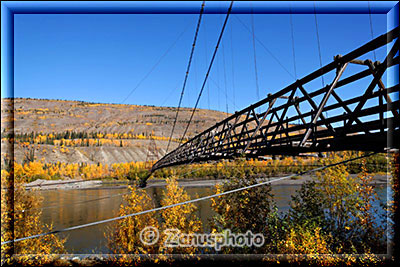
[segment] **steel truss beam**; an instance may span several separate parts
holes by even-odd
[[[232,115],[189,140],[163,157],[152,167],[152,171],[169,166],[212,160],[227,159],[243,156],[249,158],[253,158],[264,155],[294,155],[306,152],[315,152],[349,150],[372,151],[382,151],[386,148],[399,147],[399,101],[397,96],[393,101],[389,94],[399,94],[398,78],[393,80],[398,83],[385,86],[381,79],[389,68],[399,64],[398,54],[399,48],[399,27],[371,41],[343,56],[336,56],[332,62],[315,71],[274,94],[270,94],[264,99]],[[389,52],[382,63],[359,59],[369,52],[386,45]],[[336,71],[332,83],[322,88],[309,92],[304,88],[310,86],[311,82],[325,75]],[[365,88],[364,92],[360,95],[349,98],[344,96],[354,87]],[[388,134],[394,135],[392,139],[387,138]],[[348,68],[349,64],[356,66],[356,68]],[[296,96],[297,90],[303,96]],[[257,114],[256,110],[265,110]],[[390,145],[387,140],[394,140]],[[329,116],[323,113],[329,111]]]

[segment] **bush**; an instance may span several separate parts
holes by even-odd
[[[45,225],[40,222],[41,213],[40,206],[42,199],[37,197],[36,195],[26,191],[22,184],[19,182],[15,181],[14,188],[14,209],[15,214],[13,219],[14,235],[15,239],[39,234],[52,231],[53,229],[52,225]],[[30,265],[32,264],[39,265],[52,262],[54,259],[50,254],[58,254],[66,252],[64,246],[66,239],[62,239],[58,236],[54,234],[17,242],[13,244],[14,250],[14,254],[21,254],[18,259],[18,263],[24,265]],[[11,203],[5,199],[5,195],[2,189],[1,212],[1,221],[2,227],[1,238],[2,242],[10,238],[10,231],[3,231],[10,222],[10,217],[7,212],[8,210],[7,205]],[[9,251],[11,244],[6,244],[1,246],[2,256],[2,265],[3,263],[4,251]],[[2,185],[4,185],[4,179],[11,179],[11,176],[5,177],[2,169]]]
[[[156,253],[158,249],[158,246],[147,246],[140,241],[140,232],[146,227],[150,226],[159,228],[159,224],[153,213],[146,213],[141,215],[129,217],[118,221],[109,227],[105,235],[108,241],[108,248],[115,254],[149,254]],[[149,195],[143,190],[139,190],[132,187],[128,187],[132,193],[124,197],[124,198],[127,203],[126,205],[121,205],[118,216],[124,216],[128,214],[137,213],[154,208],[154,205]]]
[[[379,200],[371,185],[371,177],[366,174],[365,160],[362,164],[363,172],[357,177],[352,177],[348,174],[345,164],[334,166],[317,173],[316,181],[308,182],[302,185],[296,196],[292,196],[291,207],[285,219],[288,223],[289,229],[285,239],[293,239],[293,229],[298,232],[311,233],[316,229],[326,242],[328,251],[341,254],[346,253],[356,254],[369,253],[386,253],[386,243],[385,224],[377,225],[378,211],[372,208],[372,201]],[[345,154],[343,158],[339,158],[336,154],[334,156],[325,160],[324,164],[326,165],[338,162],[349,157]],[[299,241],[299,252],[304,244]]]
[[[267,220],[272,220],[273,213],[275,204],[271,192],[271,187],[269,184],[245,190],[239,191],[235,193],[221,196],[212,199],[212,208],[217,214],[213,219],[211,223],[214,232],[224,233],[222,232],[229,229],[233,233],[246,233],[249,229],[255,234],[260,233],[264,235],[267,244],[272,240],[272,233],[268,230]],[[242,187],[248,186],[257,183],[255,178],[242,179],[238,178],[234,178],[225,184],[216,186],[216,193],[220,193]],[[245,247],[243,248],[233,248],[227,247],[222,250],[226,253],[268,253],[268,247],[254,248]]]
[[[154,259],[155,261],[164,260],[171,261],[171,259],[161,255],[165,254],[171,254],[175,253],[192,254],[197,252],[197,248],[191,247],[179,247],[175,248],[163,246],[167,236],[163,234],[165,229],[177,229],[184,233],[188,234],[198,232],[202,229],[202,224],[195,214],[197,209],[195,205],[191,204],[172,207],[164,210],[159,213],[154,212],[126,218],[118,221],[107,229],[105,235],[108,240],[108,246],[114,254],[132,254],[139,255],[158,254]],[[155,207],[149,195],[142,189],[130,187],[131,194],[125,197],[127,204],[121,205],[118,216],[123,216],[130,214],[152,209]],[[172,178],[167,180],[167,186],[162,198],[161,203],[164,207],[170,205],[190,200],[189,196],[183,189],[179,187],[175,179]],[[151,245],[145,245],[140,238],[140,234],[143,229],[150,226],[156,228],[160,235],[158,241]],[[138,258],[135,263],[142,259]]]

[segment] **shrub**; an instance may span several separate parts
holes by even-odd
[[[212,199],[212,208],[217,214],[211,222],[214,232],[218,232],[222,233],[225,230],[230,229],[232,233],[246,233],[249,229],[255,234],[260,233],[264,235],[266,243],[270,243],[273,234],[268,230],[267,220],[272,221],[270,217],[274,206],[273,197],[271,193],[271,187],[269,184],[240,191],[234,193],[216,197]],[[234,178],[222,185],[216,185],[216,193],[224,192],[238,188],[248,186],[257,183],[256,178],[239,179],[241,178]],[[240,253],[252,253],[256,252],[267,253],[267,247],[255,248],[246,247],[242,248],[230,248],[223,248],[225,253],[239,252]]]
[[[373,190],[371,183],[371,177],[366,174],[366,167],[361,166],[364,171],[357,177],[350,176],[345,165],[341,164],[326,169],[318,173],[315,181],[304,183],[296,195],[292,197],[291,206],[286,219],[289,225],[289,229],[297,229],[306,232],[310,232],[318,228],[320,233],[327,242],[328,249],[334,253],[385,253],[386,249],[386,237],[384,227],[376,225],[377,218],[378,214],[377,210],[372,208],[372,201],[379,200]],[[344,153],[344,158],[340,158],[336,155],[324,160],[325,165],[339,162],[350,156]]]
[[[42,199],[31,192],[27,192],[20,182],[16,182],[14,186],[14,209],[15,214],[13,219],[14,229],[14,238],[16,239],[52,231],[53,229],[52,225],[45,225],[40,222],[41,213],[40,206]],[[18,259],[18,263],[28,265],[33,264],[38,265],[51,262],[55,259],[50,254],[56,254],[65,253],[64,243],[66,242],[66,239],[62,239],[58,236],[54,234],[21,241],[14,243],[14,254],[22,254]],[[10,202],[5,199],[5,195],[2,189],[1,216],[2,229],[1,238],[2,242],[10,238],[10,231],[3,231],[5,226],[10,223],[10,219],[7,206]],[[4,251],[9,251],[10,244],[1,245],[2,255],[2,261]],[[3,177],[5,174],[2,170],[2,185],[4,185],[4,178],[11,179],[11,176]]]
[[[140,241],[140,232],[146,227],[150,226],[159,228],[159,225],[154,213],[146,213],[141,215],[129,217],[118,221],[109,227],[105,235],[108,241],[108,248],[115,254],[149,254],[156,253],[158,249],[158,245],[151,246],[147,246]],[[149,195],[143,190],[136,189],[132,187],[129,187],[131,193],[123,198],[128,203],[125,205],[121,205],[118,216],[124,216],[128,214],[136,213],[155,208]]]

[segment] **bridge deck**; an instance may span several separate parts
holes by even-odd
[[[399,88],[398,79],[394,79],[395,84],[390,84],[388,88],[383,81],[388,69],[399,64],[399,27],[371,41],[343,56],[336,56],[331,63],[315,71],[274,94],[270,94],[264,99],[234,114],[199,134],[166,155],[152,167],[152,171],[169,166],[209,160],[213,160],[243,156],[250,158],[264,155],[285,154],[295,155],[299,153],[348,150],[382,151],[386,148],[398,147],[399,133]],[[382,62],[358,59],[369,52],[386,45],[388,46],[388,53]],[[312,91],[305,89],[323,75],[333,78],[331,83],[322,88]],[[360,95],[344,98],[355,87],[364,89]]]

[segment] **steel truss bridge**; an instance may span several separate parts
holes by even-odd
[[[194,137],[166,155],[153,165],[151,171],[170,166],[210,160],[229,159],[237,157],[255,158],[266,155],[298,155],[299,153],[349,150],[370,151],[383,151],[388,148],[399,147],[399,86],[398,82],[399,46],[399,27],[371,41],[343,56],[337,55],[332,62],[291,84],[285,88],[246,108],[237,112]],[[386,57],[382,61],[360,60],[360,56],[366,58],[366,54],[382,47],[387,47]],[[331,77],[331,83],[313,91],[307,90],[307,87],[315,87],[322,75],[326,78]],[[355,95],[351,92],[360,92],[360,88],[365,88],[360,95]],[[382,80],[387,80],[386,85]]]

